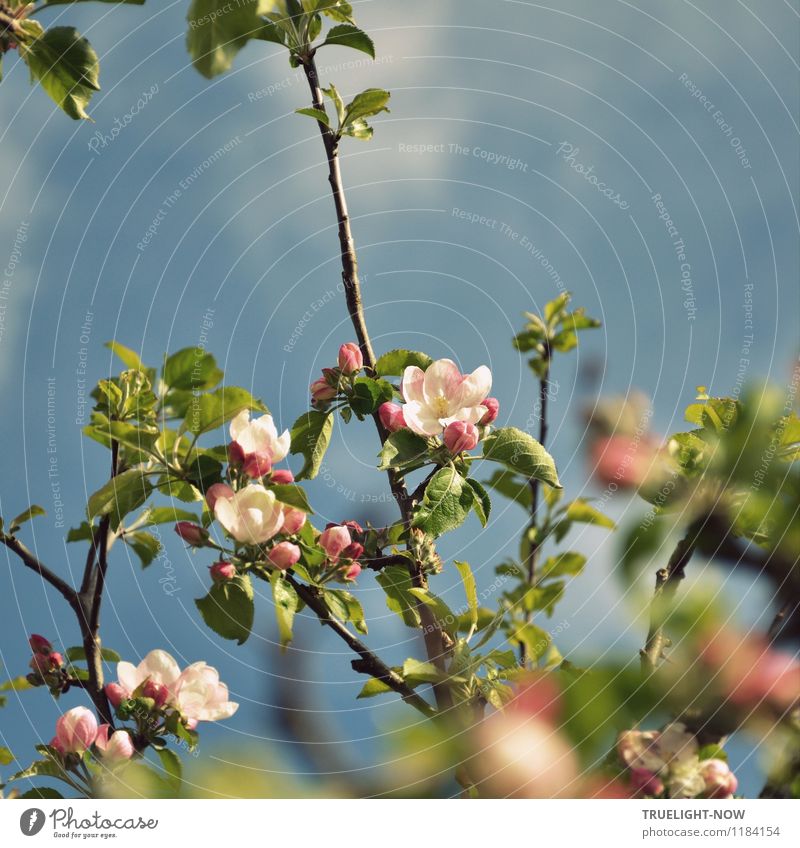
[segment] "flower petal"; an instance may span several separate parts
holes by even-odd
[[[291,433],[286,429],[275,441],[272,456],[273,464],[278,462],[285,458],[289,451],[291,443]]]
[[[463,379],[460,403],[462,407],[470,407],[481,403],[488,395],[491,389],[492,383],[492,375],[490,369],[485,365],[478,368]]]
[[[418,402],[410,402],[403,405],[403,413],[406,424],[412,431],[420,435],[429,436],[438,435],[444,429],[439,419],[434,416],[430,408]]]
[[[250,419],[250,412],[245,408],[232,419],[229,428],[231,439],[238,442],[239,438],[245,430],[249,427]]]
[[[423,395],[423,388],[425,372],[417,366],[407,366],[404,371],[401,383],[401,392],[406,402],[416,401],[421,402],[424,400]]]
[[[455,363],[447,358],[433,362],[424,373],[423,393],[425,402],[429,403],[443,397],[450,403],[456,404],[461,399],[461,386],[464,378]]]

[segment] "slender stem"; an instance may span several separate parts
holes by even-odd
[[[72,587],[59,577],[46,566],[20,541],[14,537],[4,534],[0,534],[0,542],[17,555],[25,566],[36,572],[60,593],[73,609],[77,609],[79,603],[78,594]]]
[[[359,655],[360,659],[352,662],[354,670],[367,674],[383,682],[402,697],[409,704],[428,717],[436,715],[435,710],[421,697],[414,692],[397,673],[390,668],[361,641],[350,632],[345,625],[331,615],[323,601],[313,589],[298,582],[288,573],[285,577],[294,588],[298,595],[317,616],[323,624],[329,627],[354,651]]]
[[[689,527],[686,534],[677,544],[671,555],[666,567],[657,571],[655,587],[650,609],[650,625],[645,646],[640,652],[642,673],[648,675],[654,672],[662,655],[666,642],[663,625],[670,611],[678,587],[685,576],[685,568],[694,553],[703,522],[695,521]]]
[[[539,443],[545,447],[548,431],[548,423],[547,418],[548,410],[550,359],[551,355],[549,344],[545,343],[544,361],[545,365],[543,373],[539,381]],[[542,541],[535,537],[531,542],[526,562],[527,581],[530,586],[534,585],[536,578],[536,570]],[[534,477],[529,484],[531,495],[531,517],[527,532],[536,531],[537,527],[537,516],[539,501],[540,481]],[[524,668],[528,663],[526,643],[521,642],[519,648],[520,663]],[[533,618],[533,611],[525,611],[525,623],[530,623]]]
[[[795,599],[790,599],[785,602],[778,611],[775,616],[768,631],[768,637],[770,644],[774,643],[780,634],[786,620],[792,613],[796,611],[800,602]]]
[[[366,368],[372,373],[376,362],[365,319],[358,270],[357,258],[342,179],[338,153],[338,137],[332,129],[321,122],[317,122],[325,150],[329,172],[328,176],[337,216],[343,282],[347,306]],[[420,618],[428,658],[441,672],[446,673],[446,650],[442,632],[434,614],[427,605],[419,601],[416,607]],[[409,526],[415,498],[409,496],[403,478],[390,469],[388,475],[391,490],[400,510],[403,522]],[[313,107],[324,112],[325,108],[314,56],[312,52],[301,60],[311,94]],[[453,702],[449,687],[444,683],[436,683],[433,687],[438,706],[442,711],[451,708]],[[414,587],[427,588],[427,580],[422,562],[409,563],[409,571]],[[388,434],[376,412],[373,417],[381,442],[385,442]]]

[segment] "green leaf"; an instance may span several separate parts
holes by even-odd
[[[72,119],[90,119],[85,109],[94,92],[100,90],[98,80],[99,64],[97,55],[87,40],[71,27],[53,27],[37,38],[19,42],[20,56],[27,65],[34,80],[38,80],[52,100]]]
[[[471,629],[477,629],[478,621],[478,604],[477,587],[475,579],[470,567],[467,562],[455,560],[454,563],[460,574],[464,587],[468,605],[470,626]]]
[[[47,515],[45,511],[41,506],[35,505],[31,505],[31,506],[12,520],[10,525],[9,532],[12,536],[20,529],[21,525],[32,519],[34,517]]]
[[[276,484],[269,487],[271,491],[275,494],[277,500],[286,505],[300,510],[306,513],[313,514],[313,511],[308,501],[307,495],[304,489],[299,486],[292,484]]]
[[[542,564],[541,573],[542,578],[566,575],[573,576],[577,575],[581,573],[586,563],[586,557],[581,554],[574,552],[565,552],[549,558]]]
[[[149,566],[158,555],[161,548],[161,542],[154,535],[142,531],[126,532],[124,538],[125,543],[135,552],[140,559],[143,568]]]
[[[438,626],[455,639],[457,635],[458,625],[458,618],[443,600],[429,590],[418,587],[413,587],[409,589],[409,594],[421,601],[433,610]]]
[[[220,636],[226,639],[234,640],[243,645],[250,635],[254,618],[254,597],[253,588],[249,576],[246,575],[215,583],[205,597],[194,601],[205,623]]]
[[[365,53],[374,59],[375,57],[375,50],[373,41],[369,36],[357,27],[349,24],[341,24],[331,28],[327,35],[326,39],[320,46],[332,45],[349,47]]]
[[[387,470],[391,468],[399,470],[407,470],[413,467],[418,467],[423,464],[428,452],[428,443],[425,438],[406,428],[403,428],[389,435],[384,444],[379,455],[381,461],[379,466],[379,470]]]
[[[475,497],[473,489],[461,475],[452,467],[444,467],[438,471],[427,485],[422,502],[416,511],[411,526],[419,527],[431,537],[437,537],[460,526],[464,521],[473,505]]]
[[[173,751],[166,748],[161,748],[157,753],[161,762],[165,775],[167,781],[176,794],[180,792],[182,781],[182,765],[179,756]]]
[[[15,758],[12,752],[8,748],[0,746],[0,765],[8,765],[13,762]]]
[[[393,565],[385,568],[376,575],[376,579],[385,592],[387,607],[393,612],[399,615],[407,626],[415,628],[420,626],[419,614],[416,608],[417,602],[410,591],[413,584],[408,569],[400,565]]]
[[[47,787],[35,787],[20,795],[20,799],[63,799],[63,796],[55,789]]]
[[[426,683],[434,683],[442,679],[442,674],[432,663],[418,660],[413,658],[409,658],[403,663],[402,672],[401,672],[404,679],[411,684]]]
[[[93,538],[93,527],[87,522],[82,522],[78,527],[70,529],[67,534],[66,541],[70,543],[82,541],[91,541]]]
[[[697,755],[699,760],[701,761],[709,759],[719,759],[725,762],[728,762],[728,753],[718,744],[710,743],[699,748]]]
[[[166,506],[162,507],[154,507],[147,510],[145,519],[142,526],[148,526],[164,524],[171,524],[180,521],[188,521],[196,523],[200,520],[195,513],[172,506]]]
[[[86,650],[81,646],[74,646],[66,649],[65,654],[66,658],[71,661],[86,661]],[[121,656],[114,650],[107,648],[101,648],[101,656],[104,661],[117,663],[121,661]]]
[[[106,447],[110,447],[111,441],[116,441],[134,451],[136,457],[146,454],[151,454],[160,435],[156,427],[144,428],[125,421],[110,420],[103,414],[99,412],[92,412],[92,423],[83,429],[83,433]],[[131,459],[130,455],[126,458]]]
[[[389,92],[381,89],[370,88],[356,95],[354,99],[347,106],[343,123],[348,126],[359,119],[374,116],[384,111],[388,112],[387,104],[391,96]]]
[[[0,691],[25,691],[35,688],[27,679],[25,676],[20,676],[0,683]]]
[[[90,496],[87,507],[87,513],[90,524],[98,516],[111,515],[112,529],[117,529],[126,515],[143,504],[147,499],[152,491],[153,487],[149,481],[144,470],[138,468],[127,470],[112,478],[100,489]]]
[[[382,379],[376,380],[366,377],[359,377],[354,382],[354,392],[349,401],[351,409],[360,417],[374,413],[383,403],[391,400],[393,396],[393,390],[391,384]]]
[[[140,370],[144,372],[147,370],[143,364],[138,354],[134,351],[116,341],[109,341],[104,345],[109,349],[118,356],[118,357],[129,369]]]
[[[58,778],[62,778],[65,773],[63,767],[52,759],[34,761],[28,768],[18,772],[10,777],[8,781],[12,781],[39,776]]]
[[[282,647],[286,647],[292,640],[293,620],[299,604],[299,599],[295,589],[284,577],[279,571],[273,571],[270,576],[280,643]]]
[[[501,463],[510,469],[528,478],[538,479],[554,487],[561,488],[553,458],[538,441],[528,434],[514,427],[500,428],[491,433],[483,441],[483,455],[485,459]]]
[[[268,412],[267,407],[243,387],[222,387],[210,393],[202,394],[185,419],[186,429],[197,435],[214,430],[222,426],[244,410]]]
[[[257,37],[264,24],[258,13],[262,0],[192,0],[187,15],[188,28],[186,43],[195,68],[204,76],[209,79],[229,69],[236,55],[249,39]]]
[[[166,385],[179,390],[208,390],[213,388],[220,382],[224,375],[217,365],[213,356],[196,347],[191,347],[180,350],[166,358],[162,372],[163,380]]]
[[[324,598],[331,613],[340,620],[352,622],[357,631],[364,634],[368,633],[363,607],[353,594],[345,590],[333,589],[325,589]]]
[[[484,481],[485,484],[505,497],[518,503],[526,512],[530,513],[532,502],[532,495],[529,481],[521,479],[514,472],[507,470],[496,470],[490,479]]]
[[[575,499],[568,505],[565,516],[568,520],[581,523],[591,524],[610,529],[615,529],[616,525],[614,521],[594,507],[584,499]]]
[[[472,489],[475,495],[472,506],[482,526],[486,527],[491,510],[491,500],[485,488],[476,480],[467,477],[466,481]]]
[[[433,361],[431,357],[424,353],[405,349],[393,349],[379,357],[375,365],[375,372],[380,376],[400,376],[404,373],[405,367],[416,366],[425,371]]]
[[[361,699],[373,697],[377,695],[393,691],[390,686],[377,678],[370,678],[364,685],[357,696],[357,699]]]
[[[517,644],[524,644],[528,655],[533,661],[538,661],[547,651],[551,641],[551,636],[547,631],[533,624],[528,623],[513,632],[509,632],[509,639]]]
[[[340,128],[342,127],[345,115],[345,110],[344,103],[335,85],[331,84],[328,88],[322,88],[323,93],[332,100],[337,116],[338,124]]]
[[[307,108],[295,109],[296,114],[304,115],[312,118],[330,128],[330,123],[329,118],[326,112],[320,109],[311,107]]]
[[[291,444],[290,453],[295,454],[302,454],[305,460],[304,464],[296,479],[313,479],[318,473],[325,453],[329,444],[333,428],[333,415],[324,412],[310,411],[300,416],[291,428]]]

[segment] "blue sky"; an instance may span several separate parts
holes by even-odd
[[[526,365],[509,344],[526,310],[535,310],[565,287],[605,325],[556,365],[551,447],[570,495],[598,493],[586,481],[581,410],[597,393],[623,395],[639,388],[653,398],[655,431],[676,430],[698,383],[721,395],[735,390],[741,378],[787,380],[798,341],[797,76],[797,4],[730,2],[639,2],[568,0],[551,5],[510,0],[473,3],[372,0],[354,4],[360,24],[375,37],[379,62],[335,47],[320,54],[321,77],[349,95],[371,85],[392,90],[391,114],[378,117],[372,142],[346,141],[342,161],[360,257],[367,317],[377,350],[407,346],[456,359],[465,370],[489,364],[505,421],[530,429],[535,391]],[[114,337],[156,363],[164,351],[196,344],[203,333],[230,380],[261,395],[284,427],[306,407],[307,385],[352,336],[338,282],[336,229],[314,122],[292,113],[308,100],[304,82],[274,44],[251,44],[241,52],[231,73],[207,82],[189,66],[183,45],[187,2],[148,3],[143,7],[58,7],[41,14],[49,22],[70,22],[90,38],[101,57],[101,91],[91,104],[92,123],[73,123],[27,82],[25,67],[6,57],[2,87],[1,234],[6,300],[0,345],[4,479],[0,499],[3,514],[52,500],[47,425],[48,385],[54,386],[55,454],[68,527],[79,522],[85,497],[104,481],[106,456],[79,436],[81,368],[93,382],[113,367],[103,342]],[[284,733],[270,720],[277,675],[293,676],[331,737],[343,742],[378,732],[388,707],[352,701],[358,687],[342,649],[312,621],[301,621],[295,656],[277,666],[269,602],[259,605],[257,633],[239,650],[201,628],[191,600],[204,592],[207,562],[164,534],[179,592],[164,593],[156,564],[146,572],[116,552],[104,622],[105,642],[130,657],[164,646],[187,662],[202,658],[222,668],[242,706],[239,719],[208,732],[213,744],[248,744]],[[558,615],[570,621],[558,644],[578,655],[601,642],[622,655],[637,650],[644,622],[629,617],[641,598],[621,598],[613,572],[617,548],[594,530],[571,541],[591,554],[588,571],[574,582]],[[392,520],[383,477],[373,471],[377,440],[367,424],[338,430],[322,476],[308,486],[321,520]],[[27,631],[50,633],[66,646],[77,641],[73,623],[52,595],[12,561],[4,564],[0,659],[14,675],[21,672]],[[494,564],[513,553],[525,517],[516,507],[500,504],[487,530],[472,522],[442,545],[447,557],[469,557],[483,587],[492,585]],[[373,580],[363,580],[358,592],[377,620],[370,641],[396,660],[419,650],[414,637],[389,618]],[[3,710],[2,725],[23,749],[58,712],[39,692]],[[52,509],[26,535],[41,557],[64,573],[77,573],[83,552],[63,545]],[[768,598],[767,589],[707,568],[701,577],[748,598],[742,624],[753,625]],[[619,496],[606,509],[622,521],[633,520],[640,505]],[[457,581],[446,573],[438,589],[459,604]],[[745,323],[747,298],[752,304],[752,329]]]

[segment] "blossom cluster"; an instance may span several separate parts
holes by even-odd
[[[667,725],[662,731],[647,731],[629,730],[620,734],[617,743],[617,752],[628,773],[632,788],[640,795],[652,797],[691,798],[699,797],[714,798],[730,798],[737,789],[738,781],[726,762],[718,757],[700,758],[702,752],[695,736],[679,721]]]

